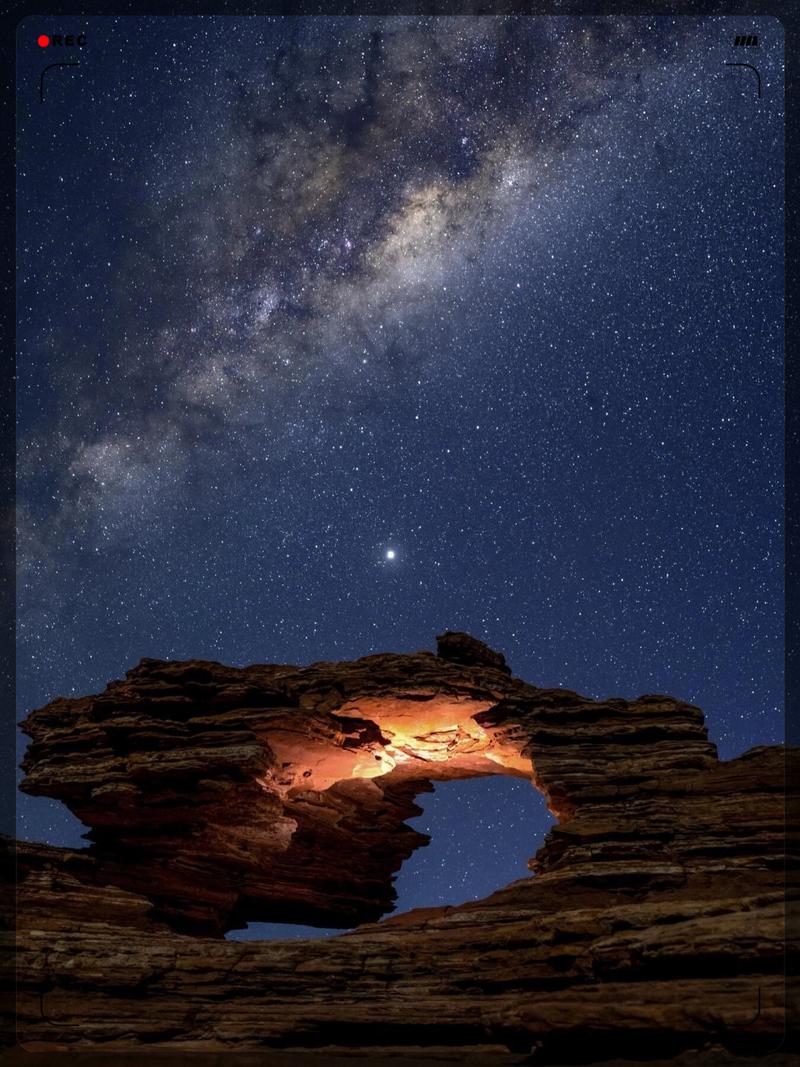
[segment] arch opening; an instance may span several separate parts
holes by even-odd
[[[438,783],[433,793],[422,800],[423,814],[411,820],[413,826],[430,836],[430,845],[414,852],[403,865],[394,883],[398,896],[393,916],[421,907],[456,905],[483,898],[517,880],[532,876],[528,864],[556,820],[549,811],[544,797],[528,778],[493,775]]]
[[[397,899],[387,920],[419,908],[454,906],[486,897],[515,881],[533,876],[528,864],[556,820],[548,808],[546,800],[528,776],[485,775],[439,780],[427,796],[417,798],[421,812],[408,823],[430,839],[428,845],[415,850],[393,878]],[[250,923],[244,928],[231,931],[225,936],[231,940],[273,940],[325,938],[345,932],[340,929],[321,928],[287,923]]]
[[[495,701],[460,695],[405,694],[400,698],[362,698],[331,712],[342,728],[338,746],[272,734],[269,740],[284,775],[283,792],[288,814],[329,795],[345,793],[351,798],[361,797],[367,805],[401,792],[407,798],[403,821],[397,821],[395,833],[410,833],[415,840],[398,859],[398,868],[386,870],[387,885],[393,882],[396,901],[386,917],[393,917],[418,907],[455,905],[486,896],[531,873],[528,864],[556,819],[535,781],[531,758],[497,732],[483,727],[479,718]],[[235,940],[327,937],[346,929],[261,921],[228,932],[227,937]],[[261,783],[263,788],[275,789],[275,779]],[[433,794],[421,804],[421,794]]]

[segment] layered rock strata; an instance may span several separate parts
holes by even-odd
[[[19,1035],[31,1051],[76,1048],[218,1050],[352,1048],[484,1050],[488,1057],[535,1051],[542,1062],[652,1056],[654,1045],[667,1058],[709,1045],[737,1053],[765,1053],[780,1042],[784,1021],[784,750],[756,748],[735,760],[720,763],[697,707],[663,696],[595,701],[566,690],[538,688],[512,676],[502,656],[466,635],[446,634],[434,654],[378,655],[347,663],[233,668],[210,662],[144,661],[98,696],[57,700],[28,716],[24,790],[62,799],[91,830],[91,846],[82,852],[18,843]],[[377,920],[393,907],[392,875],[425,837],[406,825],[417,795],[437,780],[497,773],[529,777],[559,820],[531,862],[533,874],[482,901]],[[358,928],[324,941],[237,943],[220,939],[223,931],[256,919]]]

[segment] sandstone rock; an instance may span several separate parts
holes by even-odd
[[[466,665],[485,666],[511,673],[502,654],[491,649],[484,643],[468,634],[461,632],[448,631],[436,637],[437,645],[437,654],[439,658]]]
[[[377,655],[346,663],[232,668],[217,663],[144,661],[98,696],[57,700],[28,716],[24,790],[63,799],[92,832],[86,852],[18,842],[19,1036],[31,1052],[96,1046],[107,1050],[176,1049],[185,1051],[367,1049],[385,1056],[423,1049],[467,1050],[498,1064],[532,1052],[543,1063],[616,1057],[680,1059],[713,1046],[729,1056],[766,1053],[778,1044],[784,1024],[784,751],[763,746],[727,763],[718,760],[697,707],[663,696],[594,701],[567,690],[540,689],[512,676],[503,658],[465,634],[439,637],[439,654]],[[417,796],[437,780],[495,773],[528,777],[545,795],[559,821],[531,863],[534,873],[481,901],[376,920],[392,909],[394,871],[426,838],[406,825]],[[226,942],[222,932],[254,919],[357,928],[321,942]]]

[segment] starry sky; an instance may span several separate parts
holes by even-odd
[[[267,18],[89,18],[60,25],[30,17],[18,27],[18,718],[56,696],[96,692],[143,656],[293,663],[429,648],[443,629],[467,630],[505,653],[516,674],[539,686],[562,685],[596,697],[664,691],[701,705],[722,757],[783,739],[783,45],[781,24],[769,18],[365,17]],[[524,781],[499,778],[441,785],[416,824],[435,837],[399,874],[399,908],[469,900],[522,875],[549,822],[541,799]],[[79,846],[82,827],[59,803],[19,796],[19,836]],[[84,49],[40,49],[39,33],[86,33]],[[38,97],[42,66],[67,59],[81,66],[48,72],[44,103]],[[732,48],[735,33],[758,33],[759,49]],[[757,64],[763,96],[751,71],[725,63]]]

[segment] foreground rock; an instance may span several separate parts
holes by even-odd
[[[784,752],[760,747],[729,763],[719,763],[698,708],[664,696],[593,701],[568,691],[539,689],[513,677],[501,656],[466,635],[442,635],[437,654],[379,655],[349,663],[231,668],[214,663],[145,661],[97,697],[55,701],[27,718],[26,791],[61,798],[93,831],[85,853],[19,842],[19,1037],[30,1052],[77,1048],[213,1050],[406,1050],[413,1063],[442,1049],[503,1064],[534,1051],[541,1062],[598,1062],[619,1057],[676,1060],[696,1049],[763,1056],[779,1044],[784,1025]],[[418,810],[413,799],[437,780],[494,773],[527,776],[542,790],[559,822],[530,864],[535,874],[480,902],[376,920],[393,907],[392,874],[425,837],[403,823]],[[223,931],[256,920],[360,927],[349,934],[314,942],[227,943]]]

